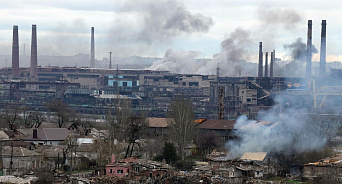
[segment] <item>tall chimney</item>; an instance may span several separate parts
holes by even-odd
[[[20,74],[19,65],[19,44],[18,31],[18,27],[19,26],[15,25],[13,27],[13,34],[12,51],[12,77],[14,78],[18,78]]]
[[[112,52],[109,52],[110,56],[109,61],[109,69],[112,69],[112,63],[111,56]]]
[[[258,73],[258,77],[263,77],[263,57],[262,46],[262,42],[260,42],[259,45],[259,58]]]
[[[36,25],[32,25],[32,30],[31,47],[31,52],[30,69],[30,78],[34,80],[37,79],[37,70],[38,72],[37,63],[37,40],[36,29]]]
[[[326,20],[322,20],[322,24],[321,37],[321,42],[320,59],[320,71],[319,75],[322,77],[323,76],[325,76],[326,72]]]
[[[265,72],[264,77],[268,77],[268,52],[266,52],[265,55]]]
[[[37,129],[33,129],[33,138],[37,138]]]
[[[312,58],[312,20],[308,20],[308,24],[307,41],[307,49],[306,66],[306,76],[307,78],[311,78],[311,70],[312,66],[311,68]]]
[[[94,35],[94,27],[91,27],[91,46],[90,61],[90,67],[93,68],[95,67],[95,50]]]
[[[270,77],[273,78],[274,63],[275,59],[275,51],[274,49],[272,53],[271,51],[271,55],[270,70]]]

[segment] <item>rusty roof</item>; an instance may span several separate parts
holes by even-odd
[[[169,119],[168,121],[169,118],[148,118],[149,126],[150,127],[167,127],[169,123]]]
[[[222,130],[230,130],[234,129],[234,125],[236,122],[236,120],[216,120],[212,119],[214,120],[207,120],[198,125],[198,128],[203,129]]]

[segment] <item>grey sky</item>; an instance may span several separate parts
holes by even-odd
[[[29,53],[31,24],[36,24],[38,33],[38,55],[73,55],[79,53],[89,53],[90,47],[90,27],[95,26],[96,59],[101,59],[108,56],[108,52],[112,51],[114,56],[120,57],[132,55],[151,56],[162,57],[167,49],[196,51],[200,53],[200,57],[210,58],[221,50],[220,45],[238,27],[249,31],[252,42],[246,52],[250,55],[249,60],[256,61],[256,56],[258,52],[258,42],[263,40],[265,51],[276,50],[279,58],[287,59],[291,55],[284,49],[283,44],[290,44],[300,37],[306,43],[307,25],[307,19],[313,19],[313,43],[319,51],[320,45],[320,24],[323,19],[327,19],[327,47],[328,61],[339,60],[341,53],[340,49],[342,45],[340,39],[342,24],[339,18],[341,14],[342,2],[333,0],[327,1],[310,0],[306,1],[290,0],[265,1],[251,0],[187,0],[183,1],[165,0],[156,1],[150,0],[129,1],[111,0],[48,0],[0,0],[0,54],[11,55],[12,29],[13,25],[19,25],[19,33],[20,53],[23,53],[23,44],[26,43],[26,53]],[[319,60],[319,53],[313,55],[313,60]]]

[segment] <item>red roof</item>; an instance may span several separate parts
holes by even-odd
[[[198,125],[198,128],[202,129],[206,129],[219,130],[217,129],[225,130],[229,129],[231,130],[235,129],[234,126],[234,125],[236,122],[236,120],[207,120]]]

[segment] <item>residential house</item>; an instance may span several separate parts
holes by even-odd
[[[67,139],[70,134],[70,132],[68,129],[64,128],[44,128],[40,130],[34,129],[33,130],[33,134],[32,134],[29,136],[22,139],[26,142],[32,142],[37,145],[51,145],[55,146]]]
[[[151,137],[158,137],[167,138],[169,134],[169,127],[168,129],[169,122],[168,118],[148,118],[149,127],[148,132]]]
[[[220,139],[224,140],[228,140],[233,139],[233,135],[232,134],[235,129],[234,126],[236,122],[236,120],[229,120],[215,119],[211,119],[213,120],[209,120],[201,121],[203,122],[196,126],[200,131],[200,135],[207,134],[214,132]]]
[[[106,174],[104,175],[111,176],[115,176],[121,178],[130,174],[132,168],[131,163],[136,161],[139,160],[131,157],[126,159],[121,159],[123,160],[116,161],[116,159],[115,155],[112,155],[112,160],[110,164],[106,165]]]
[[[4,170],[4,175],[24,175],[30,172],[31,171],[36,171],[36,169],[45,167],[45,165],[44,156],[34,151],[21,147],[4,146],[2,150],[2,162]]]

